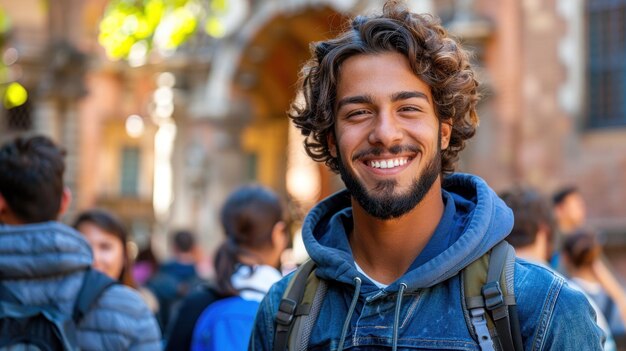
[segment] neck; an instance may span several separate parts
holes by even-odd
[[[532,244],[521,247],[515,247],[515,252],[516,256],[529,260],[542,263],[547,264],[549,241],[550,233],[543,229],[539,229],[535,235],[535,239]]]
[[[572,220],[566,219],[564,219],[559,222],[559,228],[561,232],[565,235],[568,235],[579,229],[580,225]]]
[[[192,252],[179,252],[176,257],[176,259],[179,263],[188,264],[195,264],[196,260],[196,255]]]
[[[539,262],[544,264],[548,264],[543,253],[544,251],[540,249],[536,246],[530,245],[531,246],[520,247],[522,248],[516,247],[515,250],[515,254],[519,257],[530,261]]]
[[[257,248],[252,249],[248,248],[246,250],[247,254],[242,254],[238,255],[238,261],[243,264],[252,266],[259,265],[267,265],[276,268],[280,267],[280,258],[281,252],[277,251],[270,246],[269,247]]]
[[[370,277],[384,284],[390,284],[399,278],[407,271],[411,264],[422,251],[432,236],[442,216],[444,209],[441,191],[440,177],[434,184],[419,204],[409,212],[399,218],[384,220],[373,217],[363,210],[356,200],[352,198],[354,229],[350,236],[350,243],[355,261]]]
[[[599,283],[599,281],[597,277],[591,268],[592,267],[581,267],[575,272],[574,276],[589,282]]]

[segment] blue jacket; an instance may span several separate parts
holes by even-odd
[[[0,279],[24,304],[37,305],[55,304],[64,314],[71,315],[86,270],[92,263],[92,253],[89,245],[82,235],[71,228],[57,222],[48,222],[35,224],[14,226],[0,225]],[[117,284],[105,290],[77,327],[77,342],[81,350],[119,350],[148,351],[161,349],[161,337],[156,320],[138,293],[123,285]]]
[[[257,310],[260,302],[273,284],[282,278],[281,273],[274,268],[266,265],[259,265],[254,267],[246,266],[240,266],[231,277],[232,286],[239,291],[239,295],[222,299],[211,304],[202,313],[195,324],[190,351],[218,350],[242,351],[247,349]]]
[[[303,226],[303,239],[308,252],[318,266],[317,276],[328,281],[328,291],[310,338],[309,350],[335,350],[338,346],[344,324],[348,320],[344,348],[352,350],[377,349],[391,347],[396,329],[398,349],[439,350],[480,350],[468,329],[467,316],[461,304],[460,271],[507,236],[513,225],[512,213],[483,180],[475,176],[456,174],[446,177],[443,184],[444,214],[431,240],[406,273],[386,288],[380,289],[356,269],[347,236],[352,224],[349,194],[344,190],[319,203],[308,215]],[[525,350],[602,350],[603,334],[595,322],[595,314],[583,295],[567,286],[564,280],[549,270],[528,262],[517,261],[515,267],[515,283],[514,290],[517,300],[521,331]],[[273,286],[261,305],[256,320],[250,345],[252,350],[272,350],[275,327],[274,319],[283,293],[291,276],[290,275]],[[359,299],[351,312],[350,303],[356,293]],[[356,276],[363,282],[359,290],[355,284]],[[402,283],[408,287],[399,295]],[[399,306],[399,317],[395,319],[395,310]]]

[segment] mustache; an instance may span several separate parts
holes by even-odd
[[[384,148],[379,146],[370,148],[356,153],[352,158],[353,162],[361,158],[368,156],[379,156],[386,152],[395,155],[399,154],[404,152],[417,153],[421,152],[421,150],[418,146],[412,145],[395,145],[389,148]]]

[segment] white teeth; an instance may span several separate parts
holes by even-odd
[[[395,167],[402,166],[408,163],[408,159],[404,158],[400,158],[396,159],[388,160],[374,161],[370,161],[370,166],[374,168],[386,169]]]

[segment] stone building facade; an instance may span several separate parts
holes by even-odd
[[[122,214],[141,242],[151,237],[158,250],[165,253],[165,237],[172,228],[187,227],[201,234],[207,253],[219,243],[218,211],[226,195],[239,184],[254,181],[274,188],[288,200],[297,218],[316,201],[338,189],[342,183],[323,167],[306,161],[297,132],[290,129],[285,113],[294,97],[299,68],[308,57],[309,43],[329,37],[342,27],[345,17],[378,10],[382,0],[286,0],[246,1],[245,15],[235,30],[220,40],[197,38],[169,57],[153,57],[140,67],[108,60],[96,41],[98,24],[107,1],[58,0],[43,9],[38,0],[0,1],[0,5],[15,19],[10,44],[19,50],[23,84],[32,92],[29,106],[33,129],[52,135],[70,150],[68,180],[75,193],[75,211],[94,206],[111,207]],[[477,135],[462,154],[458,169],[483,176],[497,191],[519,182],[534,185],[549,194],[563,184],[578,184],[589,206],[589,223],[607,232],[609,253],[615,265],[626,273],[626,264],[618,253],[626,244],[626,73],[626,0],[423,0],[406,2],[417,11],[437,13],[447,27],[475,52],[484,98],[479,107],[481,122]],[[131,137],[124,125],[132,114],[143,120],[143,133]],[[160,99],[169,99],[172,108],[165,124],[154,114]],[[174,85],[160,86],[163,72],[174,78]],[[13,133],[5,122],[0,127],[3,136]],[[165,139],[167,148],[156,147]]]

